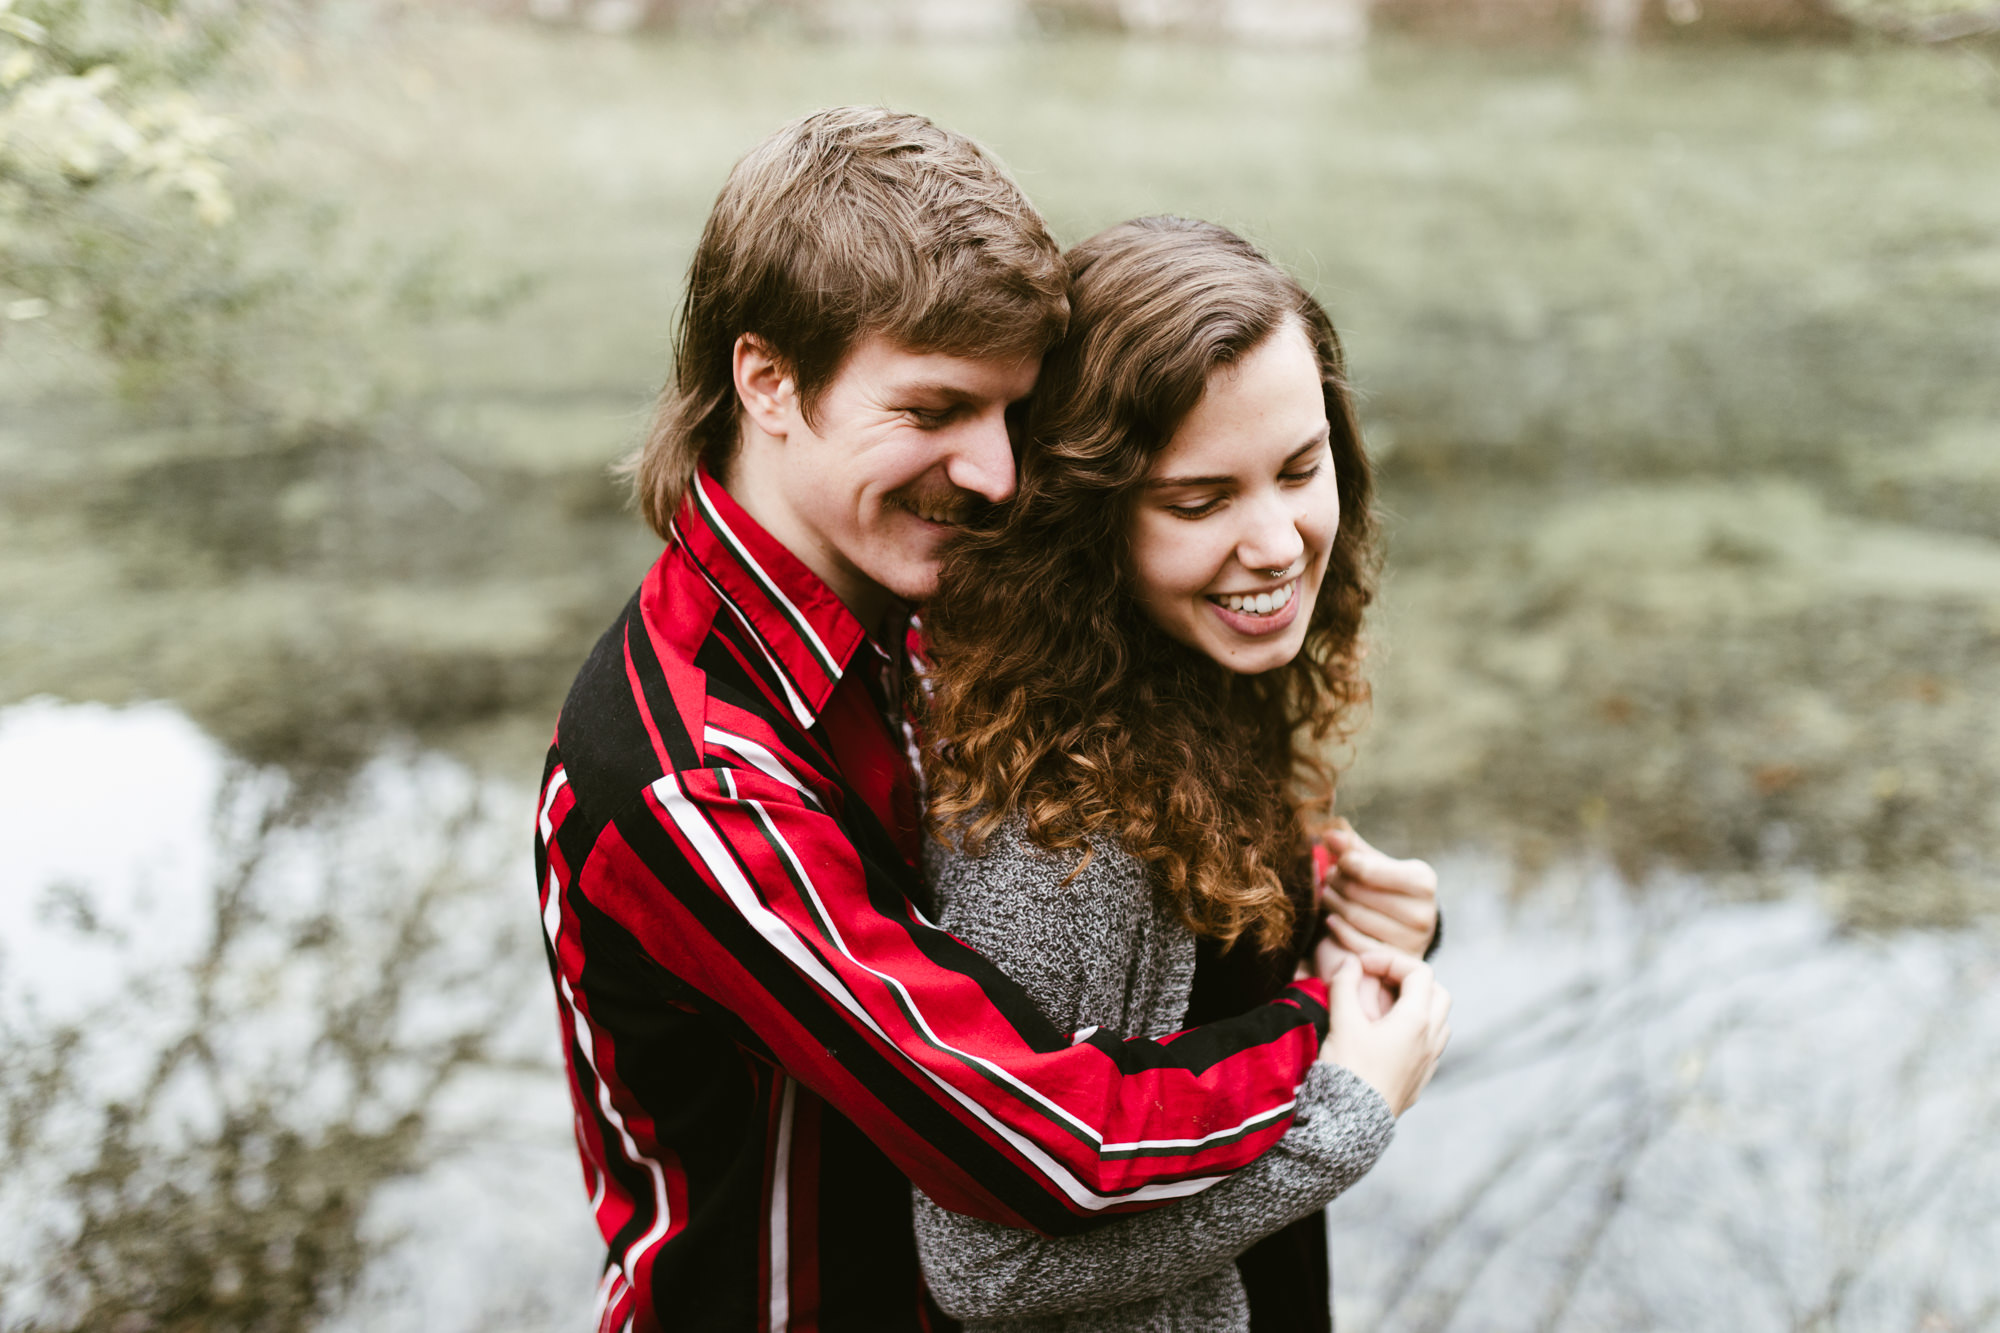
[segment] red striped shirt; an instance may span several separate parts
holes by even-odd
[[[562,712],[540,792],[536,852],[548,953],[558,999],[585,1182],[607,1248],[599,1329],[918,1329],[922,1318],[905,1178],[949,1208],[1056,1233],[1194,1193],[1254,1158],[1282,1134],[1326,1023],[1324,988],[1307,981],[1251,1012],[1160,1040],[1059,1031],[987,960],[927,921],[908,749],[884,718],[909,648],[876,645],[833,593],[704,474],[677,518],[672,541],[580,672]]]

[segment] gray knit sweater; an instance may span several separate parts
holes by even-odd
[[[1234,1260],[1257,1240],[1320,1208],[1366,1172],[1391,1139],[1394,1117],[1376,1090],[1342,1067],[1319,1062],[1301,1085],[1295,1121],[1277,1144],[1254,1163],[1190,1199],[1116,1220],[1080,1236],[1050,1238],[948,1212],[914,1190],[916,1238],[928,1284],[939,1304],[971,1333],[1240,1333],[1248,1328],[1248,1307]],[[1003,829],[977,859],[933,842],[926,855],[944,926],[983,952],[1029,994],[1056,1025],[1072,1032],[1095,1025],[1130,1035],[1164,1036],[1184,1026],[1195,967],[1195,939],[1159,901],[1141,864],[1116,845],[1099,845],[1080,875],[1064,884],[1078,857],[1048,853],[1029,842],[1016,823]]]

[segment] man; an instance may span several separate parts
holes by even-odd
[[[850,107],[809,116],[782,129],[738,163],[719,197],[690,267],[672,383],[633,470],[643,511],[668,547],[577,677],[550,750],[539,802],[537,866],[587,1186],[610,1253],[599,1295],[599,1329],[913,1329],[926,1326],[905,1177],[954,1210],[1055,1232],[1192,1194],[1253,1159],[1281,1135],[1326,1023],[1324,987],[1301,981],[1275,1001],[1164,1042],[1057,1031],[991,964],[926,921],[916,780],[903,708],[909,608],[933,589],[940,545],[968,506],[1006,500],[1015,482],[1005,420],[1067,319],[1064,266],[1040,219],[990,156],[920,117]]]

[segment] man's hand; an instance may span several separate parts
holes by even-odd
[[[1421,860],[1401,860],[1385,855],[1364,840],[1341,818],[1321,836],[1328,868],[1319,888],[1321,909],[1332,913],[1329,924],[1336,941],[1348,951],[1357,955],[1385,947],[1420,958],[1431,944],[1438,923],[1437,876],[1432,866]]]

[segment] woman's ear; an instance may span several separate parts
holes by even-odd
[[[764,433],[782,441],[793,428],[799,416],[796,385],[790,368],[766,342],[755,334],[746,333],[739,336],[733,348],[733,381],[738,398],[746,415]]]

